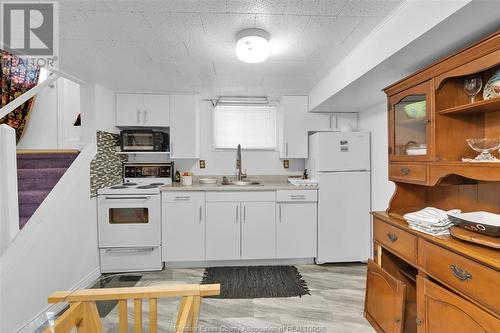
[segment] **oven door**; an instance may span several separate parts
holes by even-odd
[[[161,236],[160,195],[153,195],[102,195],[98,196],[98,217],[99,247],[130,247],[134,246],[138,247],[159,246],[161,242]]]

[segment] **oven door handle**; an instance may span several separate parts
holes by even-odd
[[[143,252],[150,252],[154,251],[155,248],[153,247],[145,247],[143,248],[121,248],[107,249],[106,248],[105,253],[124,253]]]
[[[125,196],[119,196],[113,197],[109,196],[105,196],[105,199],[108,200],[149,200],[150,198],[150,196],[137,196],[133,197]]]

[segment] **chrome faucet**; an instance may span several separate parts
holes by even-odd
[[[236,169],[237,175],[237,180],[240,181],[246,178],[246,172],[243,172],[242,169],[241,150],[241,146],[242,145],[238,144],[237,149]]]

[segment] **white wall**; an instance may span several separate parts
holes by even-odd
[[[95,145],[89,145],[80,154],[24,228],[14,239],[0,259],[0,332],[14,332],[35,317],[48,306],[47,297],[55,291],[86,287],[100,275],[97,244],[96,201],[90,198],[90,163],[96,151]]]
[[[372,176],[372,210],[377,211],[384,211],[388,208],[389,201],[394,191],[394,184],[388,180],[388,133],[387,110],[387,105],[385,102],[376,105],[371,108],[360,113],[360,130],[366,131],[370,131],[372,140],[371,142]]]
[[[48,149],[77,148],[80,134],[80,128],[72,126],[80,110],[80,89],[78,84],[63,78],[59,78],[54,84],[54,86],[46,88],[36,95],[32,112],[23,137],[17,145],[17,149]]]
[[[15,135],[14,129],[2,123],[0,126],[0,223],[0,257],[19,230],[19,223],[18,200],[17,195],[8,195],[11,193],[17,193],[17,169]]]
[[[199,164],[197,160],[174,160],[174,167],[182,171],[188,170],[192,172],[196,175],[234,175],[236,163],[236,150],[224,151],[216,151],[213,147],[213,107],[211,103],[206,101],[200,101],[200,125],[201,131],[200,135],[201,139],[200,145],[200,159],[205,161],[206,165],[206,169],[200,169]],[[242,150],[242,161],[243,167],[249,175],[282,175],[303,173],[305,163],[303,159],[290,159],[290,169],[283,168],[283,163],[279,156],[279,151],[258,151]]]
[[[84,143],[96,143],[96,130],[101,130],[113,133],[119,133],[118,129],[114,126],[115,122],[115,95],[113,91],[105,87],[95,83],[86,83],[81,85],[81,101],[80,105],[82,116],[82,130],[81,141]]]

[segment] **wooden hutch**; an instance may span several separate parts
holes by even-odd
[[[500,68],[500,30],[493,35],[414,74],[384,89],[388,97],[389,141],[389,179],[396,183],[396,189],[386,212],[373,212],[374,257],[368,264],[365,316],[377,332],[394,333],[398,332],[447,333],[500,332],[500,250],[462,241],[449,236],[432,236],[410,229],[402,215],[430,206],[447,210],[457,208],[463,211],[487,211],[500,214],[500,163],[462,163],[462,158],[474,158],[477,154],[466,143],[467,138],[500,138],[500,98],[483,100],[482,89],[472,104],[464,90],[464,78],[473,74],[482,75],[483,86]],[[408,116],[403,106],[416,102],[425,103],[424,114]],[[408,145],[421,145],[420,155],[408,155]]]

